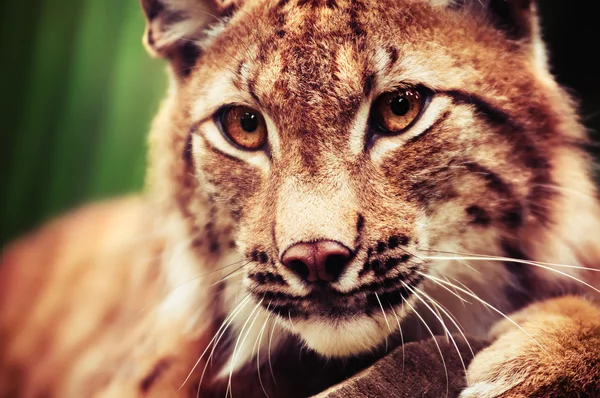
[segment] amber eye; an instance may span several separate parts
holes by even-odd
[[[375,102],[373,106],[371,116],[375,125],[386,134],[395,134],[403,132],[406,129],[415,121],[420,114],[425,104],[425,97],[417,89],[402,89],[395,91],[382,94]]]
[[[261,114],[257,111],[245,106],[233,106],[224,109],[220,121],[223,131],[229,139],[242,148],[250,150],[255,150],[261,148],[265,143],[267,139],[267,129],[264,119]]]

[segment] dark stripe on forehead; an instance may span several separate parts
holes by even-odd
[[[281,9],[287,4],[288,0],[281,0],[278,5],[278,7],[273,10],[273,15],[274,21],[273,25],[275,28],[275,34],[281,38],[285,36],[286,34],[285,28],[287,12]]]
[[[358,0],[351,0],[350,11],[349,9],[350,17],[350,27],[353,33],[357,39],[363,37],[366,33],[359,19],[359,13],[365,9],[365,5]]]
[[[236,69],[236,74],[237,76],[241,76],[242,74],[242,70],[245,64],[245,60],[240,60]]]
[[[375,84],[375,75],[367,70],[365,70],[363,74],[363,82],[364,80],[363,89],[363,93],[364,97],[369,97]]]
[[[255,89],[256,83],[256,78],[252,78],[248,81],[247,85],[248,91],[250,95],[257,103],[257,104],[261,105],[261,103],[257,94],[256,93]]]
[[[387,67],[388,70],[392,68],[397,61],[399,57],[398,51],[397,48],[393,47],[394,46],[390,46],[386,48],[389,58],[389,63]]]

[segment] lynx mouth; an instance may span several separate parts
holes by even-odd
[[[296,296],[281,292],[271,291],[265,292],[261,298],[261,305],[273,314],[286,319],[299,319],[330,322],[334,321],[339,322],[362,315],[369,317],[387,311],[400,305],[411,296],[412,287],[417,286],[421,283],[423,277],[417,273],[409,276],[403,275],[391,278],[386,278],[380,281],[362,285],[346,293],[342,293],[327,285],[315,286],[310,293],[304,296]]]
[[[423,278],[419,273],[408,278],[405,276],[386,279],[380,282],[363,285],[348,293],[342,293],[330,287],[320,286],[304,297],[297,297],[278,292],[268,292],[260,303],[263,307],[280,318],[281,324],[299,337],[308,348],[325,357],[342,358],[369,353],[378,347],[397,330],[395,326],[396,322],[405,315],[404,303],[411,300],[412,290],[420,284]]]

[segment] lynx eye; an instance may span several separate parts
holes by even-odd
[[[265,143],[267,139],[267,130],[265,121],[260,112],[245,106],[232,106],[226,108],[221,111],[221,115],[217,119],[224,134],[235,144],[247,150],[256,150],[261,148]]]
[[[419,116],[425,105],[425,96],[416,89],[408,88],[382,94],[377,98],[373,106],[371,113],[373,124],[386,134],[397,134],[402,132],[408,128]]]

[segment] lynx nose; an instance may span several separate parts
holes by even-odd
[[[284,253],[281,260],[284,266],[309,283],[315,283],[321,281],[331,282],[336,280],[349,262],[352,252],[343,245],[337,242],[328,240],[309,243],[298,243],[288,248]]]

